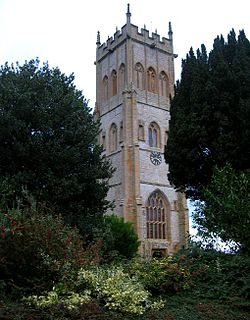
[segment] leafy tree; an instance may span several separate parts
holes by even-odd
[[[192,48],[184,61],[183,59],[181,81],[177,83],[175,95],[171,103],[171,116],[168,142],[166,147],[165,158],[170,170],[169,181],[178,189],[186,192],[187,196],[196,199],[203,199],[202,189],[210,183],[214,166],[222,167],[229,162],[236,171],[249,169],[250,144],[250,44],[243,31],[240,32],[237,40],[234,30],[229,33],[227,43],[222,36],[215,39],[213,48],[208,57],[204,44],[195,56]]]
[[[9,66],[7,62],[0,70],[0,184],[0,202],[2,206],[16,206],[25,190],[34,197],[37,202],[42,203],[53,211],[62,214],[67,222],[78,226],[83,234],[91,234],[93,227],[102,215],[109,204],[105,199],[108,189],[108,180],[112,174],[112,169],[110,163],[102,157],[100,147],[95,143],[99,130],[99,125],[95,122],[82,92],[75,88],[73,75],[67,76],[57,68],[50,69],[47,63],[39,67],[39,59],[27,62],[23,65]]]
[[[249,232],[250,226],[250,170],[243,171],[239,173],[232,169],[231,165],[227,165],[220,169],[216,167],[213,174],[211,183],[203,190],[205,201],[199,204],[196,208],[194,216],[194,220],[197,224],[199,233],[204,236],[208,236],[212,233],[217,236],[218,236],[224,241],[234,240],[240,248],[242,252],[250,254],[250,236]]]
[[[105,216],[105,220],[106,228],[109,232],[107,232],[108,239],[106,239],[107,244],[106,244],[108,252],[114,251],[123,257],[130,258],[136,255],[138,251],[139,243],[138,236],[134,229],[132,222],[127,221],[126,223],[124,220],[125,219],[114,214]]]

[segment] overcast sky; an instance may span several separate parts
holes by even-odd
[[[181,66],[181,60],[185,57],[191,46],[196,50],[203,42],[210,52],[214,38],[220,33],[225,37],[233,27],[238,35],[239,30],[244,29],[247,36],[250,40],[249,0],[211,0],[207,1],[197,0],[129,0],[84,0],[0,0],[0,66],[6,62],[22,62],[38,57],[42,62],[47,61],[51,67],[58,66],[62,72],[69,74],[74,72],[76,85],[90,101],[89,106],[93,108],[95,101],[95,65],[96,33],[100,30],[102,43],[115,33],[116,27],[120,29],[126,22],[127,3],[130,2],[131,22],[139,27],[139,30],[145,26],[151,32],[156,30],[160,36],[168,37],[168,22],[172,21],[175,53],[179,55],[175,61],[176,79],[180,78]]]

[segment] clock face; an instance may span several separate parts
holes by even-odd
[[[156,165],[160,165],[162,161],[162,158],[160,152],[152,151],[150,155],[150,159],[153,164]]]

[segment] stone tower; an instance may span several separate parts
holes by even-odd
[[[156,251],[160,251],[164,254],[172,253],[185,245],[188,231],[188,212],[184,195],[175,191],[169,183],[167,176],[168,168],[164,160],[164,149],[168,136],[168,127],[170,103],[170,97],[174,91],[174,61],[172,29],[169,22],[168,38],[161,38],[156,32],[149,36],[149,31],[144,28],[139,31],[137,26],[131,24],[131,12],[128,4],[126,16],[126,24],[102,45],[100,41],[100,33],[97,34],[96,63],[96,114],[100,117],[101,125],[100,142],[103,146],[106,157],[110,159],[116,171],[110,182],[110,188],[107,199],[114,201],[115,206],[114,213],[124,217],[125,221],[132,221],[138,233],[141,244],[140,250],[143,255],[151,255]]]

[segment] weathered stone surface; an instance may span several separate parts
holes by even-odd
[[[168,167],[164,160],[164,147],[167,140],[170,103],[169,95],[174,93],[174,58],[172,38],[172,31],[170,39],[162,38],[154,33],[150,36],[148,31],[143,29],[139,32],[137,27],[130,23],[130,17],[127,13],[127,24],[104,44],[97,43],[96,68],[96,86],[97,90],[96,105],[101,121],[100,141],[105,147],[105,155],[110,158],[116,171],[110,182],[110,189],[108,195],[108,200],[114,200],[116,206],[114,212],[128,220],[133,221],[141,242],[141,253],[146,256],[152,254],[153,250],[162,250],[166,253],[171,253],[186,245],[186,238],[188,230],[188,212],[184,195],[176,192],[167,179]],[[148,199],[155,191],[163,198],[165,218],[164,227],[166,231],[165,239],[158,231],[154,231],[154,239],[150,238],[150,222],[147,223],[147,213]],[[157,131],[157,146],[150,146],[149,128],[153,122]],[[163,161],[158,165],[154,165],[149,158],[152,151],[159,152]]]

